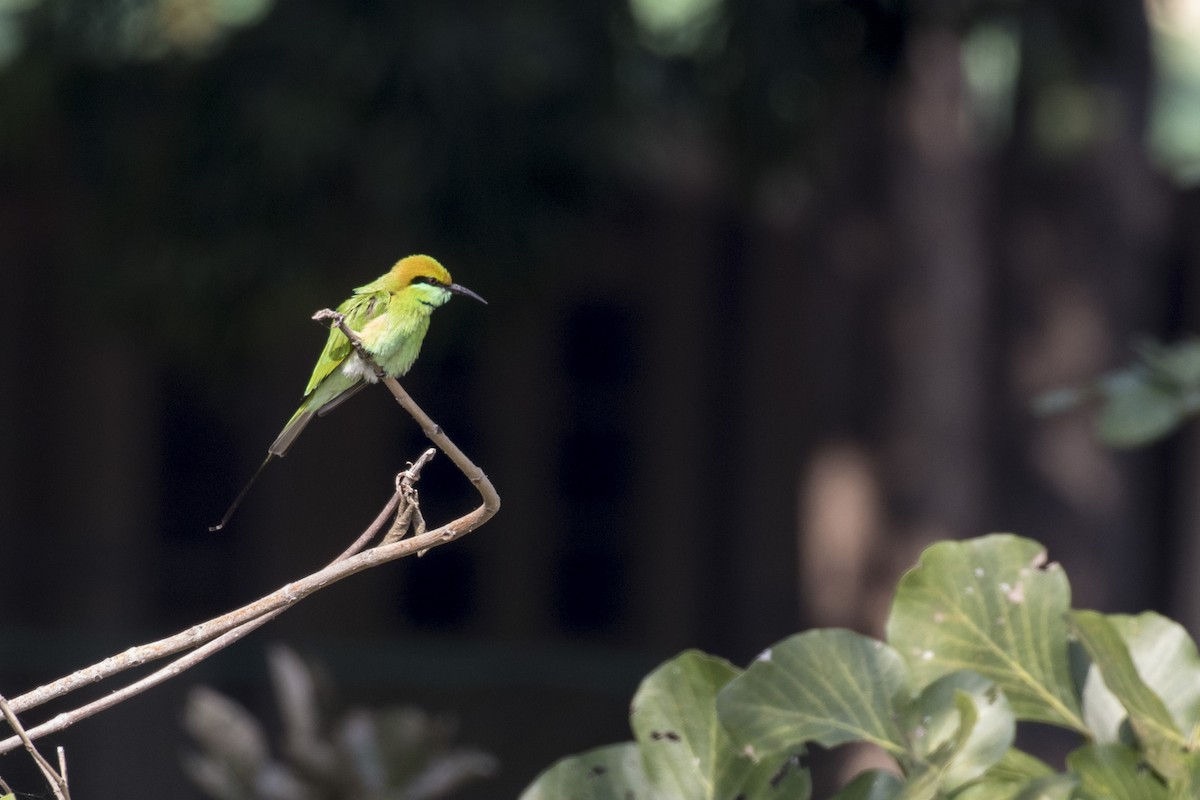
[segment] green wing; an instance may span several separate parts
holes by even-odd
[[[384,291],[370,291],[357,293],[370,287],[361,287],[354,295],[339,306],[337,311],[344,315],[346,324],[351,330],[360,331],[370,321],[383,313],[387,307],[388,293]],[[330,329],[329,337],[314,369],[303,396],[308,397],[317,386],[349,356],[353,349],[349,341],[337,326]]]

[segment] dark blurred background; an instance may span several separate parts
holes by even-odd
[[[347,704],[412,703],[458,715],[463,740],[499,755],[503,772],[469,797],[511,797],[558,756],[628,737],[627,702],[643,673],[680,649],[696,646],[743,664],[770,643],[810,625],[845,625],[878,635],[897,576],[931,541],[1008,529],[1044,542],[1072,579],[1076,605],[1124,611],[1158,608],[1197,629],[1200,441],[1192,431],[1138,454],[1115,454],[1094,443],[1087,414],[1036,420],[1028,405],[1039,392],[1093,376],[1124,361],[1137,334],[1171,338],[1194,328],[1200,289],[1200,13],[1190,0],[457,0],[0,0],[0,295],[6,320],[0,388],[0,692],[11,697],[100,658],[219,614],[317,568],[355,538],[390,494],[393,475],[425,447],[418,430],[382,389],[372,389],[309,428],[287,459],[272,464],[227,531],[208,532],[295,407],[327,333],[308,319],[411,252],[432,253],[490,306],[457,300],[438,313],[406,388],[493,479],[505,504],[492,523],[456,544],[363,574],[324,591],[191,673],[60,735],[79,798],[198,797],[179,770],[184,693],[203,680],[271,718],[263,647],[280,640],[327,665]],[[421,481],[425,515],[435,525],[471,508],[477,497],[443,457]],[[18,791],[46,791],[21,752],[0,758],[0,771]]]

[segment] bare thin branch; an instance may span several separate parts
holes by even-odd
[[[376,374],[400,404],[418,423],[428,438],[445,453],[476,487],[485,502],[478,511],[484,512],[481,519],[475,525],[481,524],[497,512],[500,505],[500,498],[484,472],[479,468],[445,435],[440,426],[436,424],[400,385],[396,379],[386,375],[377,365],[357,334],[348,327],[342,314],[326,309],[316,313],[313,318],[319,321],[332,321],[348,339],[361,359],[375,368]]]
[[[181,649],[177,644],[181,641],[197,643],[196,650],[138,681],[77,709],[59,715],[47,722],[29,729],[30,736],[34,738],[62,730],[78,721],[108,708],[177,675],[268,621],[311,594],[356,573],[413,553],[453,541],[485,521],[480,508],[451,523],[416,537],[376,547],[332,563],[323,569],[289,584],[246,606],[161,641],[138,647],[11,700],[14,710],[29,709],[107,676],[103,675],[93,678],[105,665],[126,667],[146,663]],[[0,755],[20,745],[20,740],[14,737],[0,741]]]
[[[451,542],[482,525],[497,512],[501,500],[486,475],[463,454],[393,378],[386,377],[340,314],[325,309],[313,317],[337,325],[351,342],[364,362],[372,366],[399,403],[413,416],[429,438],[454,462],[482,496],[482,505],[457,520],[427,532],[419,526],[416,535],[399,541],[388,540],[364,551],[393,514],[416,513],[414,482],[435,452],[427,449],[396,481],[396,491],[374,521],[351,546],[323,569],[289,584],[245,606],[155,642],[137,646],[19,696],[5,704],[14,716],[88,685],[99,682],[125,670],[185,651],[190,651],[149,675],[94,701],[0,741],[0,755],[22,745],[22,735],[29,740],[62,730],[80,720],[93,715],[174,677],[251,632],[311,594],[358,572]],[[406,507],[400,507],[406,497],[412,498]]]
[[[374,539],[390,517],[395,513],[401,498],[400,492],[395,492],[374,520],[354,542],[331,563],[342,561],[359,552]]]
[[[0,695],[0,711],[12,729],[16,733],[16,737],[24,746],[39,768],[58,800],[71,800],[65,777],[65,770],[62,776],[54,768],[41,754],[33,743],[31,738],[22,725],[7,700]],[[60,748],[60,761],[64,760]]]

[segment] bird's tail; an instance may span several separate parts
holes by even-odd
[[[264,469],[274,456],[274,454],[269,453],[250,479],[243,487],[218,523],[209,527],[209,532],[215,532],[223,529],[232,517],[234,513],[241,503]]]
[[[275,441],[268,450],[268,455],[239,493],[222,518],[216,525],[210,527],[209,531],[219,531],[226,525],[250,489],[269,462],[274,458],[284,456],[296,438],[311,419],[317,415],[317,410],[313,408],[311,403],[305,402],[287,423]]]
[[[305,402],[286,424],[268,451],[270,455],[283,457],[296,439],[313,417],[317,415],[317,409],[313,408],[310,403]]]

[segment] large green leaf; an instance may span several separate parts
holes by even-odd
[[[1181,777],[1186,771],[1184,760],[1186,743],[1163,699],[1150,688],[1142,678],[1118,629],[1105,615],[1092,611],[1076,611],[1069,614],[1077,638],[1093,661],[1092,674],[1098,672],[1104,683],[1128,713],[1128,719],[1144,749],[1145,757],[1154,768],[1169,778]]]
[[[1067,765],[1080,779],[1080,789],[1085,797],[1100,800],[1168,800],[1167,789],[1153,771],[1146,769],[1137,751],[1123,744],[1103,744],[1085,746],[1074,751],[1067,757]]]
[[[649,783],[643,769],[641,755],[636,743],[628,742],[598,748],[582,754],[561,759],[540,775],[520,796],[520,800],[561,800],[566,797],[575,800],[626,800],[630,797],[654,799],[648,790]],[[661,800],[669,800],[664,795]]]
[[[798,765],[804,748],[798,746],[793,753],[773,755],[757,763],[733,742],[717,721],[715,701],[719,690],[740,672],[724,660],[696,651],[687,651],[660,666],[644,680],[634,698],[630,722],[641,749],[645,768],[652,790],[661,797],[702,798],[766,797],[769,788],[773,797],[801,798],[809,795],[808,771]]]
[[[1017,718],[1060,725],[1086,732],[1069,666],[1066,617],[1071,595],[1066,577],[1057,563],[1046,564],[1044,548],[1036,542],[1007,534],[996,534],[963,542],[942,542],[925,549],[918,565],[902,577],[887,624],[888,640],[905,657],[918,686],[960,669],[973,670],[994,681],[1005,693]]]
[[[884,643],[844,629],[826,629],[806,632],[789,638],[764,651],[742,675],[731,681],[718,695],[717,707],[720,720],[736,741],[753,751],[755,757],[790,751],[811,740],[827,748],[852,741],[869,741],[900,757],[906,752],[906,741],[896,719],[909,700],[909,676],[902,658]]]

